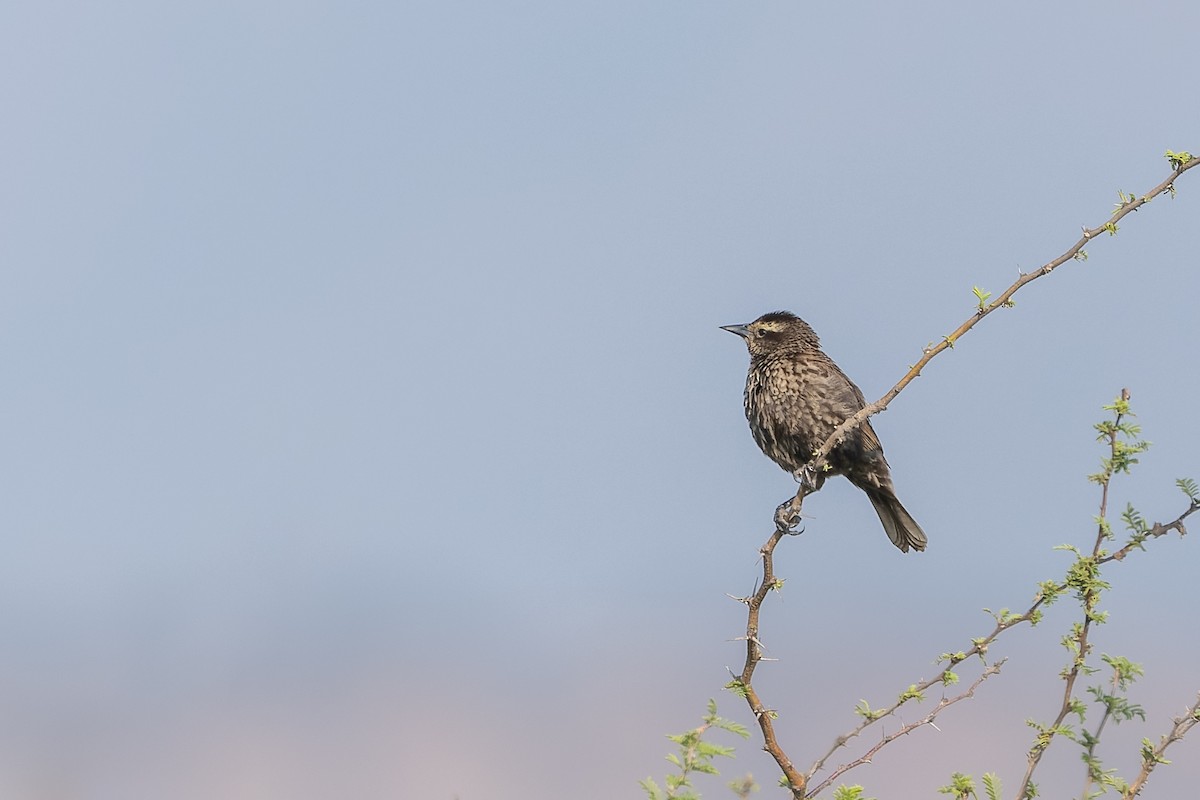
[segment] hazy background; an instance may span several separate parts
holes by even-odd
[[[697,724],[707,698],[749,725],[745,704],[720,689],[743,658],[744,609],[725,596],[750,592],[773,510],[794,484],[753,446],[741,413],[745,347],[718,327],[784,307],[803,315],[871,400],[972,311],[975,283],[995,292],[1064,250],[1127,192],[1143,193],[1168,175],[1165,149],[1200,151],[1196,3],[890,4],[547,2],[11,3],[0,10],[0,449],[0,638],[0,795],[40,799],[437,798],[471,800],[640,797],[637,779],[666,772],[667,735]],[[991,630],[982,608],[1021,607],[1069,561],[1052,546],[1092,539],[1099,408],[1127,385],[1153,449],[1113,498],[1165,521],[1185,508],[1174,478],[1200,475],[1196,364],[1200,175],[1186,175],[1177,199],[1161,198],[1024,294],[943,355],[877,421],[903,499],[931,538],[928,553],[904,556],[889,545],[864,496],[837,480],[809,503],[808,533],[780,548],[784,595],[766,608],[760,688],[791,754],[805,766],[845,728],[860,697],[880,706],[933,670],[933,658]],[[1012,660],[971,705],[959,705],[849,777],[880,798],[931,797],[952,771],[998,771],[1012,794],[1032,735],[1022,720],[1053,718],[1067,656],[1057,642],[1074,617],[1067,602],[992,650]],[[1096,648],[1144,662],[1148,676],[1134,692],[1150,721],[1117,729],[1108,764],[1133,777],[1140,736],[1158,737],[1200,688],[1194,590],[1200,543],[1172,536],[1110,570],[1112,621],[1095,633]],[[1146,796],[1179,797],[1200,782],[1200,742],[1185,739]],[[1047,797],[1079,794],[1078,749],[1058,742],[1041,773]],[[725,773],[754,772],[771,798],[777,769],[752,739]]]

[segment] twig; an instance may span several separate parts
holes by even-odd
[[[1145,532],[1145,538],[1158,538],[1172,531],[1176,531],[1182,535],[1186,534],[1186,529],[1182,522],[1192,514],[1200,510],[1200,500],[1193,500],[1189,508],[1173,521],[1168,523],[1155,523],[1150,529]],[[1134,541],[1127,544],[1118,550],[1097,560],[1099,565],[1112,561],[1122,561],[1133,549],[1142,549],[1139,542]]]
[[[1062,676],[1065,682],[1060,708],[1053,722],[1047,727],[1041,728],[1027,756],[1027,769],[1016,795],[1020,798],[1027,797],[1033,774],[1039,765],[1042,757],[1059,731],[1060,727],[1075,705],[1073,689],[1091,650],[1089,639],[1092,624],[1096,617],[1095,609],[1101,591],[1092,583],[1076,590],[1083,607],[1083,620],[1074,630],[1074,654],[1070,666]],[[1117,469],[1119,450],[1118,435],[1123,417],[1122,409],[1131,397],[1128,388],[1122,390],[1115,419],[1109,429],[1110,456],[1105,471],[1100,473],[1101,493],[1096,539],[1089,559],[1094,569],[1098,569],[1101,549],[1105,541],[1111,537],[1107,524],[1107,511],[1111,480]]]
[[[814,797],[829,786],[842,775],[851,769],[870,762],[876,753],[892,741],[920,727],[933,724],[933,721],[942,710],[964,699],[973,697],[976,689],[987,679],[998,672],[1007,659],[1003,659],[987,667],[965,692],[951,698],[942,698],[934,709],[923,718],[915,722],[904,725],[892,734],[885,735],[881,740],[856,760],[840,766],[836,769],[824,780],[810,791],[808,797]]]
[[[1106,702],[1104,712],[1094,732],[1085,738],[1086,745],[1085,749],[1084,762],[1088,767],[1085,771],[1083,791],[1080,796],[1082,800],[1088,800],[1092,786],[1095,781],[1095,750],[1100,741],[1107,723],[1113,716],[1113,706]],[[1114,668],[1111,680],[1111,690],[1114,694],[1121,689],[1121,672]]]
[[[1080,239],[1061,255],[1032,272],[1023,274],[992,302],[981,307],[941,341],[925,348],[922,356],[908,371],[897,384],[878,400],[866,406],[842,423],[814,454],[807,466],[816,474],[820,474],[832,449],[840,443],[848,433],[869,417],[882,412],[899,393],[920,374],[924,367],[935,357],[946,350],[953,348],[958,340],[984,318],[996,310],[1010,305],[1012,297],[1027,284],[1048,274],[1068,261],[1077,258],[1087,244],[1102,233],[1116,232],[1116,223],[1164,192],[1173,191],[1175,181],[1185,172],[1200,165],[1200,157],[1194,157],[1177,165],[1169,177],[1145,195],[1123,202],[1105,223],[1095,228],[1084,228]],[[793,512],[798,514],[806,489],[802,486],[793,500]]]
[[[944,684],[947,675],[958,661],[954,661],[952,665],[942,670],[934,677],[914,685],[910,691],[906,692],[903,697],[891,706],[867,717],[851,731],[838,737],[830,748],[812,765],[806,776],[809,781],[820,771],[831,756],[841,748],[847,746],[851,740],[855,739],[868,727],[881,720],[893,715],[900,707],[914,698],[915,694],[922,693],[937,684]],[[988,639],[996,638],[1001,627]]]
[[[789,787],[795,800],[801,800],[805,797],[806,781],[779,745],[773,727],[774,712],[764,706],[752,685],[752,678],[757,664],[763,660],[762,646],[758,636],[760,611],[767,594],[778,586],[773,569],[773,550],[787,532],[777,529],[760,550],[763,566],[763,572],[761,582],[753,594],[744,600],[748,608],[748,619],[745,637],[747,652],[745,664],[742,672],[735,682],[739,691],[743,693],[763,734],[765,750],[771,754],[789,782]]]
[[[1170,733],[1162,737],[1158,745],[1152,748],[1143,747],[1143,764],[1139,774],[1123,795],[1123,800],[1130,800],[1138,795],[1155,767],[1161,763],[1169,763],[1162,757],[1166,750],[1171,744],[1182,739],[1186,733],[1200,721],[1200,695],[1197,700],[1187,711],[1183,717],[1173,719],[1174,725]]]

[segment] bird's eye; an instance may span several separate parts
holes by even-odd
[[[767,334],[766,329],[759,328],[761,329],[757,329],[755,333],[758,338],[764,338]]]

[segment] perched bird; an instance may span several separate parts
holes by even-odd
[[[799,475],[816,451],[840,424],[867,405],[862,392],[820,348],[818,336],[806,322],[788,311],[768,313],[747,325],[732,325],[721,328],[744,338],[751,358],[744,395],[745,413],[755,441],[764,453],[784,469]],[[866,493],[893,544],[902,551],[926,549],[927,536],[897,498],[880,441],[868,421],[861,422],[828,456],[829,474],[841,474]],[[817,489],[824,482],[825,474],[814,478]]]

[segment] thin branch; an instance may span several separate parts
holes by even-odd
[[[866,729],[877,722],[895,714],[904,705],[914,698],[916,694],[922,693],[937,684],[945,684],[947,675],[951,672],[952,666],[944,669],[933,677],[915,685],[890,707],[878,711],[865,718],[850,732],[837,737],[832,746],[812,765],[807,774],[809,782],[823,768],[830,757],[840,749],[846,746]],[[996,635],[994,631],[992,639]]]
[[[1089,639],[1092,624],[1096,617],[1095,608],[1099,600],[1100,590],[1093,582],[1076,591],[1083,606],[1083,619],[1076,629],[1074,637],[1074,655],[1070,666],[1062,676],[1065,683],[1059,711],[1050,726],[1041,729],[1027,755],[1027,769],[1016,795],[1019,799],[1027,797],[1033,774],[1039,765],[1042,757],[1059,731],[1060,727],[1075,705],[1073,690],[1080,673],[1084,670],[1087,657],[1091,650]],[[1123,417],[1121,409],[1130,399],[1129,389],[1122,389],[1120,403],[1116,404],[1117,412],[1108,434],[1110,453],[1105,470],[1100,476],[1101,494],[1096,538],[1090,558],[1094,570],[1098,568],[1102,545],[1111,535],[1106,521],[1110,486],[1117,469],[1120,444],[1118,438]]]
[[[1086,767],[1083,791],[1080,796],[1081,800],[1087,800],[1094,780],[1095,766],[1095,750],[1100,741],[1103,732],[1109,719],[1113,717],[1113,706],[1109,703],[1105,703],[1105,710],[1094,732],[1085,739],[1086,743],[1084,761]],[[1120,671],[1114,668],[1111,680],[1111,690],[1114,695],[1120,688]]]
[[[932,725],[935,718],[946,708],[964,699],[973,697],[976,689],[986,680],[999,672],[1006,659],[1002,660],[987,667],[965,692],[951,698],[943,697],[931,712],[918,721],[906,724],[891,734],[886,735],[858,759],[838,767],[824,780],[810,791],[808,797],[814,797],[851,769],[871,762],[872,758],[885,746],[895,740],[925,725]]]
[[[1185,534],[1184,520],[1200,508],[1200,500],[1192,499],[1187,509],[1173,521],[1165,524],[1156,523],[1146,531],[1137,531],[1128,543],[1113,554],[1103,555],[1102,545],[1113,536],[1107,522],[1107,512],[1111,480],[1121,468],[1118,437],[1124,415],[1122,403],[1128,403],[1130,396],[1128,389],[1122,389],[1119,403],[1114,406],[1117,410],[1114,421],[1108,429],[1110,452],[1104,471],[1097,476],[1102,488],[1096,537],[1091,555],[1083,563],[1090,563],[1096,577],[1100,566],[1111,561],[1122,561],[1134,548],[1141,549],[1146,539],[1159,537],[1173,530]],[[1071,665],[1062,675],[1065,682],[1060,709],[1053,723],[1041,729],[1039,734],[1028,754],[1027,769],[1016,796],[1022,798],[1028,795],[1034,773],[1051,742],[1060,731],[1060,727],[1075,705],[1073,689],[1091,649],[1089,638],[1092,623],[1099,618],[1095,610],[1102,589],[1094,582],[1076,590],[1083,605],[1083,618],[1074,635],[1074,655]],[[1068,588],[1069,582],[1054,587],[1055,595]],[[1107,718],[1107,713],[1095,735],[1097,740]],[[1094,754],[1094,741],[1087,749],[1087,758]],[[1085,784],[1084,797],[1090,784],[1090,771]]]
[[[757,665],[763,658],[763,648],[758,636],[761,605],[770,591],[778,587],[773,568],[773,551],[786,532],[782,530],[776,530],[760,550],[763,567],[762,579],[754,593],[744,600],[748,608],[748,617],[745,637],[747,654],[743,671],[735,681],[736,687],[745,697],[763,734],[764,749],[771,754],[789,782],[789,787],[796,800],[804,800],[807,782],[784,752],[778,742],[774,731],[773,720],[776,713],[764,706],[752,685],[752,678]]]
[[[1161,738],[1159,744],[1151,749],[1143,747],[1143,763],[1140,773],[1123,795],[1123,800],[1129,800],[1137,796],[1147,781],[1154,768],[1161,763],[1169,763],[1163,756],[1167,748],[1172,744],[1182,739],[1184,735],[1200,721],[1200,695],[1197,700],[1186,712],[1184,716],[1173,719],[1174,726],[1168,734]]]
[[[1176,531],[1181,535],[1186,535],[1186,529],[1182,522],[1192,514],[1200,510],[1200,500],[1193,500],[1189,508],[1174,520],[1168,523],[1156,523],[1143,535],[1146,539],[1160,537],[1172,531]],[[1103,564],[1112,561],[1121,561],[1131,552],[1135,549],[1143,549],[1140,541],[1132,541],[1120,549],[1098,560],[1098,564]]]
[[[895,385],[877,401],[867,405],[840,425],[815,453],[808,466],[816,475],[824,469],[828,455],[849,433],[866,419],[887,409],[891,401],[920,374],[925,366],[935,357],[946,350],[953,348],[958,340],[984,318],[999,309],[1009,306],[1014,295],[1027,284],[1048,274],[1072,259],[1082,258],[1084,246],[1102,233],[1115,233],[1117,222],[1163,193],[1174,191],[1174,182],[1185,172],[1200,165],[1200,157],[1195,157],[1178,164],[1167,179],[1142,196],[1122,203],[1106,222],[1095,228],[1084,228],[1080,239],[1061,255],[1032,272],[1023,274],[991,303],[984,305],[938,343],[926,346],[922,356]],[[792,511],[797,515],[806,489],[802,486],[793,501]]]

